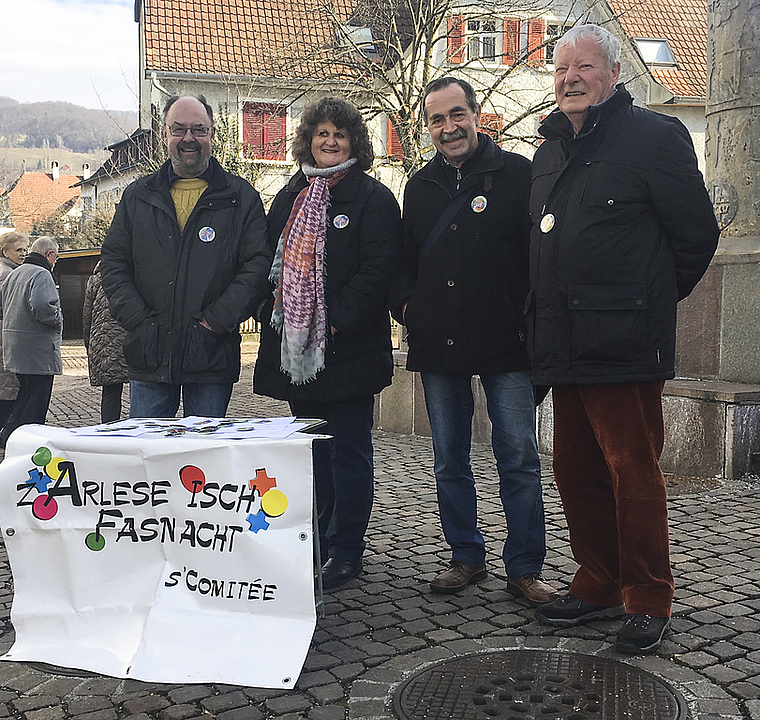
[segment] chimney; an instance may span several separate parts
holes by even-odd
[[[54,161],[52,163],[52,179],[55,181],[59,180],[59,166],[58,162]]]
[[[84,163],[82,167],[82,174],[83,180],[88,180],[91,176],[92,172],[91,174],[90,166],[88,163]]]

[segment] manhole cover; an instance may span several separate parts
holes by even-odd
[[[588,655],[534,650],[515,650],[464,656],[442,662],[418,672],[397,689],[393,702],[395,714],[402,720],[569,720],[685,720],[689,717],[685,702],[674,689],[655,676],[624,663]]]

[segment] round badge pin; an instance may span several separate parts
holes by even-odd
[[[206,226],[199,230],[199,237],[202,242],[208,243],[214,240],[216,234],[214,229],[210,227]]]
[[[555,224],[555,218],[553,214],[549,213],[544,215],[540,222],[540,225],[539,225],[541,232],[545,234],[550,232],[553,228]]]
[[[349,225],[350,220],[348,216],[344,214],[341,214],[336,216],[333,220],[333,225],[338,229],[342,229]]]
[[[473,212],[477,213],[481,213],[486,209],[487,205],[487,198],[481,195],[474,198],[471,203],[471,208]]]

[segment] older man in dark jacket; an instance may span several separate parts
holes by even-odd
[[[178,409],[181,390],[185,415],[225,416],[232,388],[240,375],[239,323],[251,315],[267,295],[271,252],[266,241],[266,223],[260,196],[245,179],[226,173],[210,153],[214,132],[212,111],[203,97],[170,97],[164,110],[164,128],[170,159],[154,174],[136,181],[125,190],[101,252],[102,285],[115,318],[129,333],[123,349],[130,371],[130,417],[173,417]]]
[[[391,307],[395,318],[407,326],[409,347],[407,369],[421,372],[433,440],[439,509],[445,537],[453,552],[450,567],[431,581],[432,592],[455,593],[487,576],[484,539],[478,528],[475,485],[470,463],[471,428],[473,413],[472,377],[479,374],[493,428],[492,442],[500,480],[500,493],[509,532],[502,551],[510,589],[534,602],[548,602],[557,594],[540,576],[545,553],[544,517],[539,463],[535,434],[535,405],[525,341],[523,310],[528,284],[528,252],[529,230],[528,201],[530,163],[526,158],[502,151],[488,136],[476,133],[481,113],[471,85],[452,76],[431,82],[424,91],[425,119],[438,154],[407,183],[404,201],[404,256],[401,272],[392,290]]]
[[[631,653],[652,653],[659,647],[669,619],[674,589],[669,554],[666,490],[659,462],[664,440],[662,394],[664,381],[674,376],[676,303],[687,296],[706,270],[718,242],[718,229],[687,130],[677,119],[632,106],[632,98],[618,81],[620,44],[608,31],[593,25],[575,27],[558,42],[555,53],[555,91],[559,107],[544,122],[540,132],[547,138],[534,157],[530,212],[534,222],[531,247],[531,294],[528,331],[536,382],[554,386],[554,471],[569,527],[574,556],[579,565],[568,594],[536,611],[545,623],[563,628],[596,619],[628,616],[616,639],[619,650]]]

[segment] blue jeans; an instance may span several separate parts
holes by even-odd
[[[180,400],[180,390],[182,395],[184,416],[217,417],[225,417],[232,390],[232,384],[225,383],[219,384],[187,383],[183,385],[131,380],[130,385],[130,408],[129,417],[134,418],[174,418],[177,412]]]
[[[507,522],[507,534],[502,555],[508,577],[519,577],[527,572],[541,572],[546,550],[544,516],[539,460],[535,432],[535,409],[533,389],[527,371],[480,376],[480,380],[485,392],[488,412],[492,425],[492,445],[497,465],[501,501]],[[433,438],[434,464],[439,510],[444,535],[452,550],[452,560],[478,566],[485,564],[485,543],[477,524],[477,499],[470,461],[471,431],[474,403],[470,376],[421,373]]]
[[[369,396],[333,402],[290,401],[291,412],[298,417],[325,419],[328,427],[322,432],[333,436],[330,440],[316,440],[313,446],[314,474],[320,542],[323,563],[329,558],[355,563],[361,560],[366,545],[364,537],[369,522],[374,496],[374,473],[372,436],[374,397]]]

